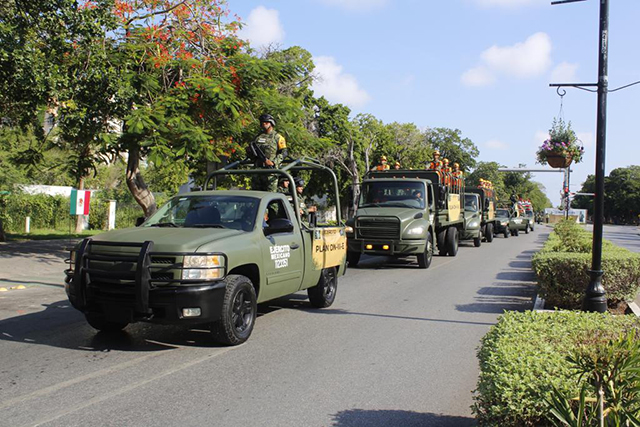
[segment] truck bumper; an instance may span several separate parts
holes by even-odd
[[[220,318],[226,285],[225,281],[221,280],[216,282],[210,282],[185,286],[158,287],[149,290],[149,313],[137,313],[135,301],[127,295],[113,293],[104,288],[91,287],[86,296],[86,305],[80,310],[86,313],[91,312],[104,314],[107,320],[133,322],[141,321],[164,324],[195,324],[213,322]],[[200,308],[201,316],[193,317],[183,317],[184,308]],[[70,301],[74,300],[69,288],[69,277],[65,286]]]
[[[420,240],[389,240],[367,239],[348,239],[348,251],[369,255],[382,256],[414,255],[424,253],[425,249],[426,241]],[[384,249],[386,245],[389,249]],[[367,248],[371,245],[370,249]]]
[[[481,232],[480,229],[468,229],[460,232],[460,240],[471,240],[481,236]]]

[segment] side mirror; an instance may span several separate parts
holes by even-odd
[[[144,223],[145,219],[144,217],[138,217],[135,222],[135,226],[138,227]]]
[[[277,218],[270,221],[268,227],[263,229],[265,236],[278,233],[288,233],[293,232],[294,227],[291,221],[287,219],[283,218]]]

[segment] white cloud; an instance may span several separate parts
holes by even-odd
[[[482,64],[466,71],[461,78],[462,82],[469,86],[482,86],[490,84],[500,75],[519,78],[529,78],[538,76],[548,70],[551,65],[551,42],[549,36],[545,33],[539,32],[527,38],[524,42],[520,42],[513,45],[503,47],[495,45],[482,52],[480,58]]]
[[[501,141],[497,140],[490,140],[485,144],[487,148],[495,150],[507,150],[509,147],[509,145]]]
[[[343,73],[343,67],[335,62],[335,58],[327,56],[321,56],[312,58],[316,67],[315,72],[319,78],[314,84],[312,88],[317,96],[323,96],[332,102],[345,104],[351,107],[363,107],[371,98],[367,92],[359,87],[358,83],[355,77],[349,74]]]
[[[576,81],[576,72],[579,66],[578,64],[573,63],[562,62],[555,67],[552,71],[551,76],[551,81],[555,83],[568,83]]]
[[[478,4],[484,7],[496,7],[515,8],[532,5],[546,4],[549,2],[546,0],[475,0]]]
[[[479,66],[468,70],[461,76],[461,80],[465,85],[474,87],[485,86],[489,85],[495,82],[495,77],[491,71],[487,67]]]
[[[385,6],[388,2],[388,0],[319,0],[323,3],[327,5],[340,7],[340,8],[349,10],[358,11],[365,11],[374,9],[379,8]]]
[[[273,43],[279,43],[283,41],[285,36],[285,32],[279,18],[279,12],[274,9],[268,9],[263,6],[259,6],[251,11],[244,26],[239,34],[241,38],[249,40],[253,47],[263,47]]]

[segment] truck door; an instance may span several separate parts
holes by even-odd
[[[288,219],[293,225],[293,230],[289,232],[282,232],[261,236],[262,269],[265,273],[266,285],[261,290],[265,297],[272,298],[292,293],[300,290],[303,273],[303,244],[300,230],[292,211],[285,203],[283,199],[278,198],[269,201],[261,219],[263,228],[268,227],[270,222],[277,218]]]

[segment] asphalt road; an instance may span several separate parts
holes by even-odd
[[[212,344],[206,330],[142,324],[131,325],[117,337],[96,333],[69,304],[61,287],[64,254],[57,248],[48,255],[17,245],[0,246],[0,284],[27,283],[27,289],[0,293],[0,426],[243,426],[473,426],[471,405],[478,374],[476,351],[481,339],[504,310],[530,310],[535,289],[529,259],[547,238],[549,229],[540,225],[535,232],[505,239],[501,237],[477,249],[467,242],[456,257],[435,257],[430,269],[421,271],[413,261],[362,257],[361,268],[351,269],[339,280],[337,300],[330,309],[311,309],[303,292],[260,307],[260,315],[250,341],[238,347],[220,347]],[[59,267],[58,281],[49,276]],[[43,268],[42,280],[38,280],[38,266]]]

